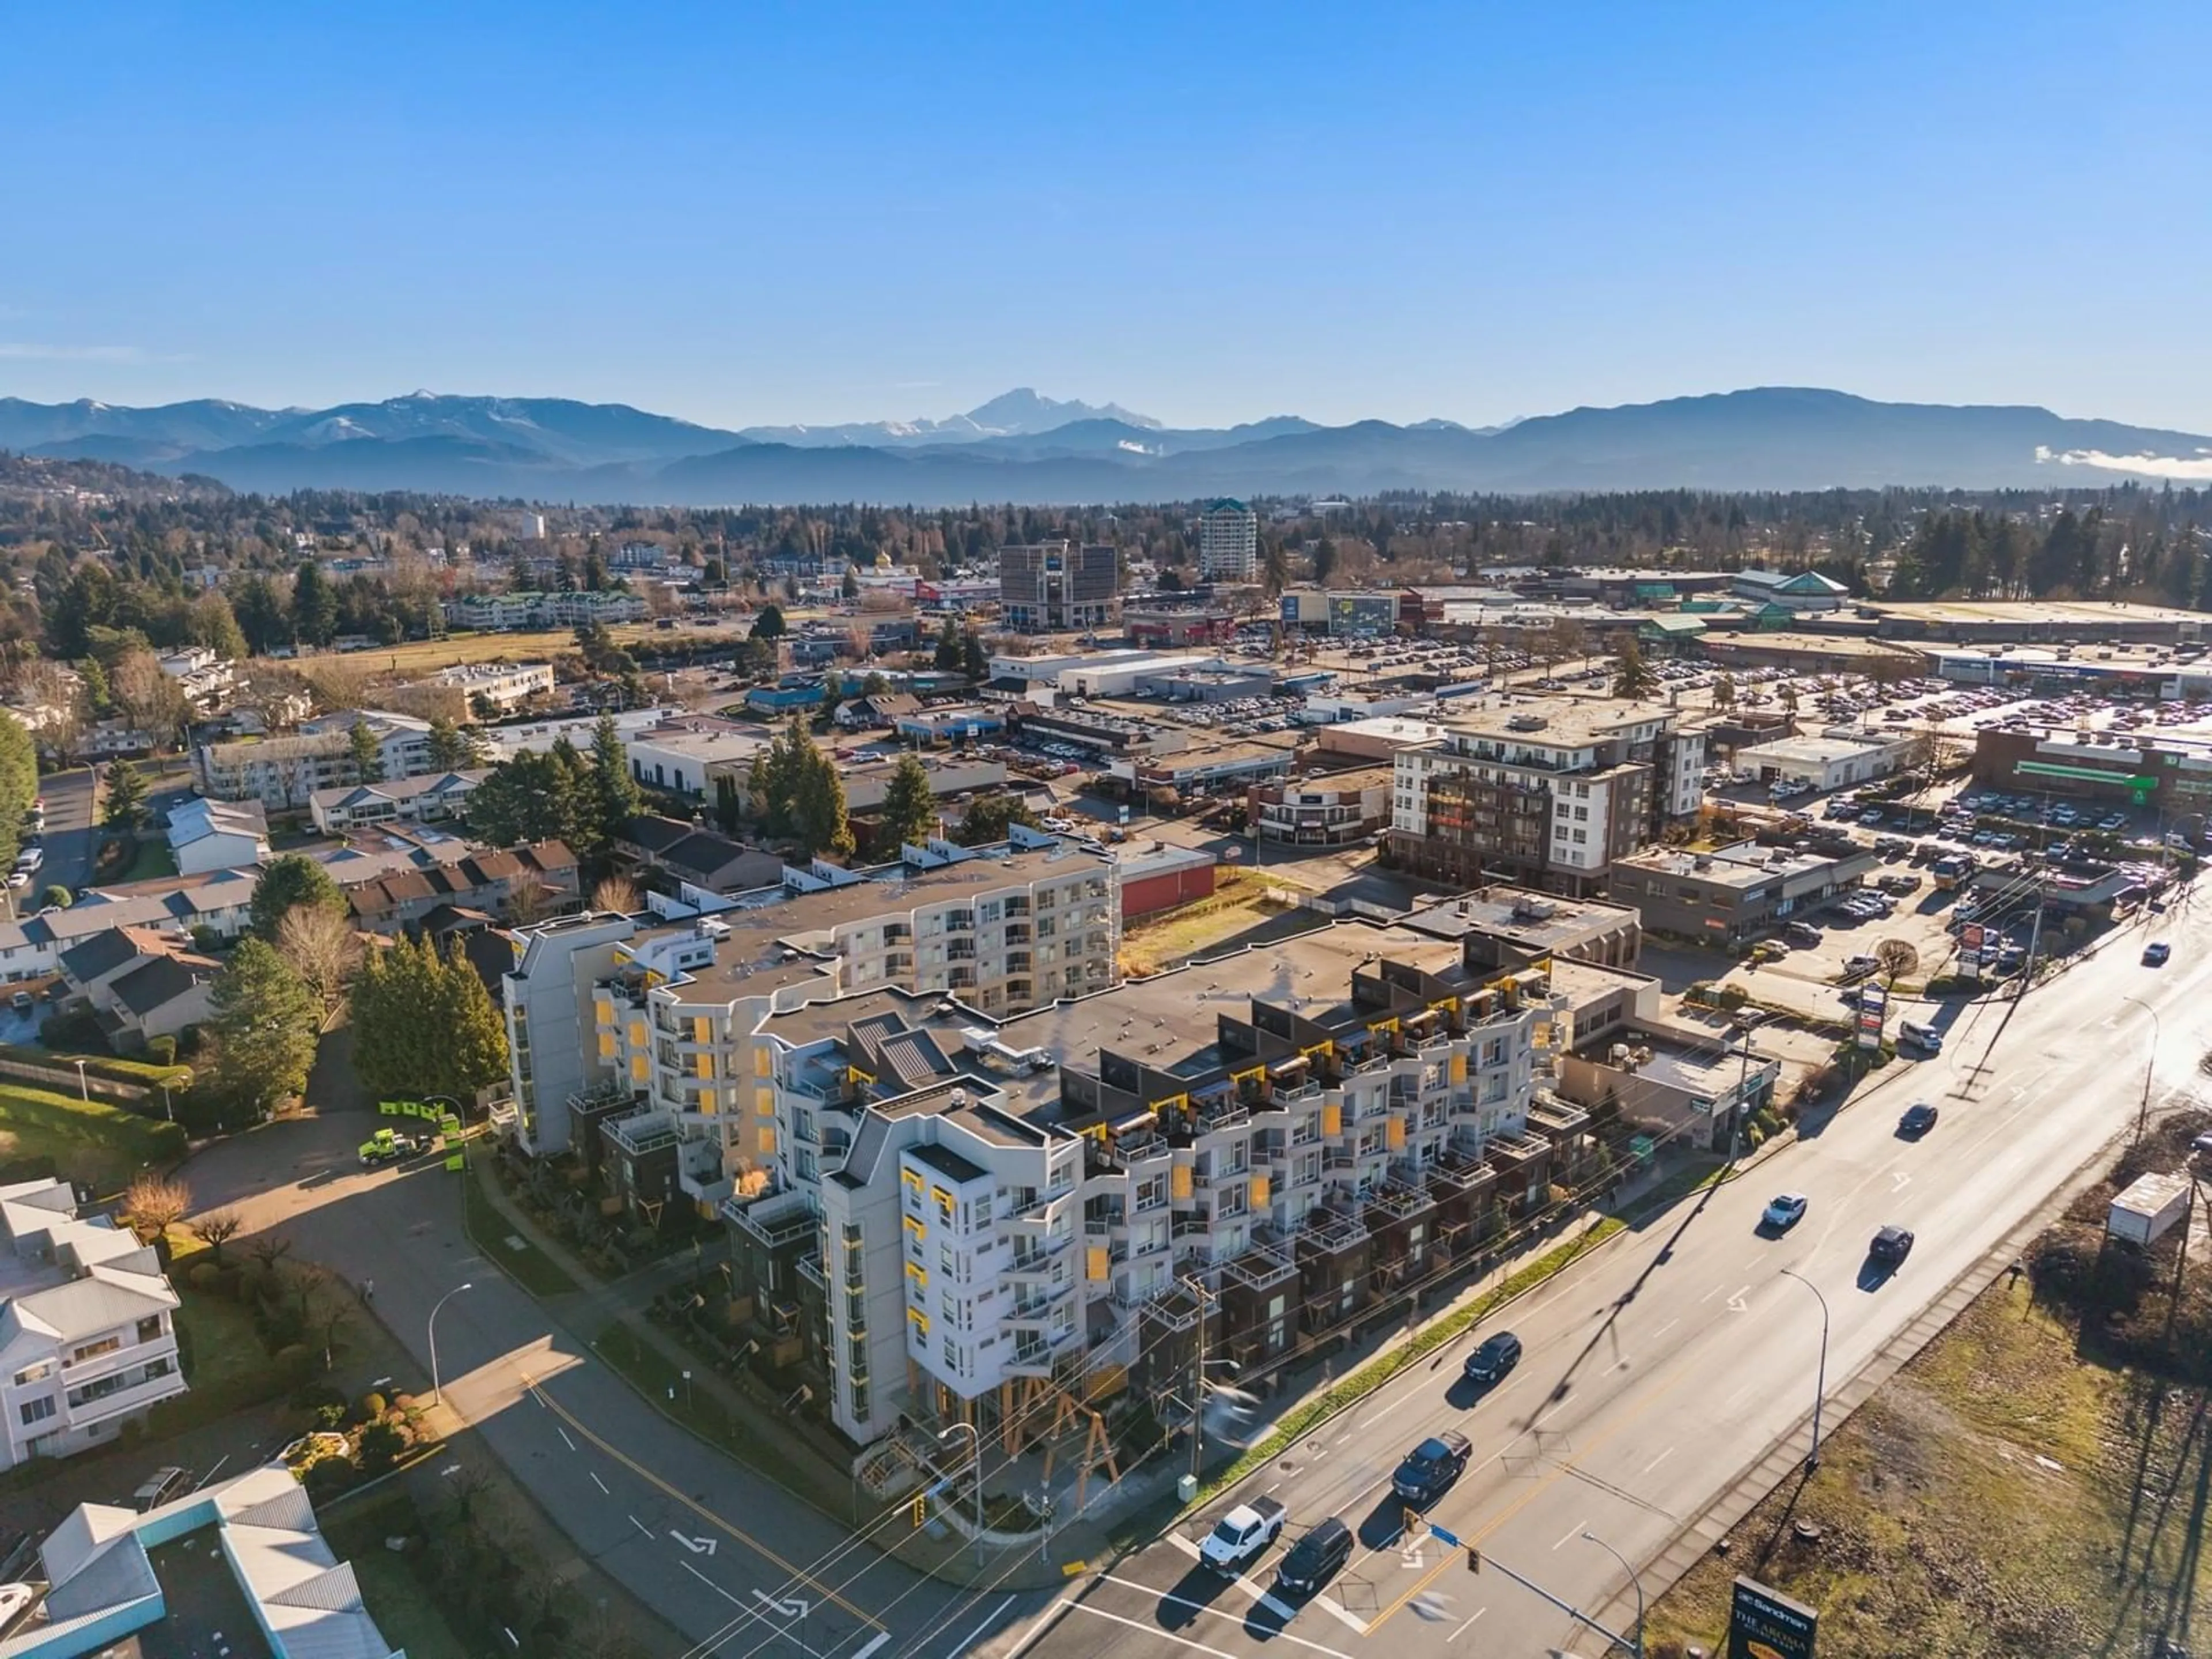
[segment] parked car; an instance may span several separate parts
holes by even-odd
[[[1511,1332],[1498,1332],[1486,1340],[1468,1356],[1462,1370],[1467,1380],[1487,1386],[1499,1382],[1516,1366],[1523,1351],[1520,1339]]]
[[[1317,1592],[1349,1559],[1356,1540],[1352,1530],[1340,1517],[1331,1516],[1316,1524],[1289,1548],[1278,1568],[1275,1583],[1277,1589],[1303,1596]]]
[[[1425,1439],[1407,1453],[1393,1476],[1393,1490],[1399,1498],[1414,1504],[1427,1504],[1443,1495],[1462,1474],[1471,1456],[1472,1444],[1467,1436],[1448,1429]]]

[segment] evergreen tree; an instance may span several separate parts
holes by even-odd
[[[1613,694],[1617,697],[1634,699],[1645,697],[1656,691],[1660,683],[1657,671],[1644,656],[1634,631],[1624,629],[1614,637]]]
[[[889,856],[902,844],[926,842],[936,827],[937,808],[929,773],[915,754],[903,754],[886,788],[881,812],[881,852]]]
[[[293,630],[301,641],[319,646],[327,645],[336,635],[339,605],[338,598],[319,564],[312,560],[304,561],[297,567],[290,607]]]
[[[210,649],[226,660],[237,661],[249,654],[243,633],[228,600],[222,593],[210,592],[193,601],[186,612],[185,634],[186,642]]]
[[[349,732],[349,755],[356,770],[356,781],[363,784],[374,784],[385,780],[381,744],[378,734],[367,720],[357,718]]]
[[[471,828],[480,838],[495,846],[507,847],[556,839],[568,843],[581,857],[583,850],[576,845],[580,815],[574,775],[555,753],[526,750],[493,769],[467,799],[466,811]]]
[[[947,672],[957,672],[961,668],[963,654],[963,640],[960,630],[953,620],[949,617],[944,623],[936,643],[933,665],[938,671]]]
[[[11,866],[21,848],[21,826],[38,791],[38,763],[35,746],[27,731],[13,714],[0,714],[0,863]]]
[[[841,586],[841,593],[843,599],[848,602],[857,600],[860,595],[860,587],[856,574],[851,567],[848,565]]]
[[[596,723],[591,753],[592,791],[601,841],[612,840],[643,809],[641,788],[630,771],[617,726],[611,714],[603,714]]]
[[[343,914],[349,908],[348,902],[325,866],[304,854],[295,853],[278,857],[264,868],[255,884],[250,908],[252,931],[258,938],[273,942],[285,915],[300,905],[310,905]]]
[[[988,677],[988,658],[979,635],[971,629],[965,633],[962,644],[962,654],[959,666],[970,680],[979,683]]]
[[[148,787],[143,775],[133,766],[120,761],[111,763],[107,772],[103,816],[104,825],[126,834],[135,834],[145,823]]]
[[[483,980],[455,939],[450,943],[442,963],[437,1007],[439,1052],[445,1070],[441,1091],[465,1098],[508,1076],[508,1048],[504,1023]]]
[[[315,1055],[322,1010],[316,994],[268,942],[251,936],[240,940],[211,987],[209,1028],[217,1041],[216,1083],[221,1091],[258,1116],[266,1115],[282,1099],[302,1091]]]
[[[434,1061],[437,1035],[430,1012],[436,1000],[431,958],[426,948],[403,934],[388,947],[373,951],[354,986],[349,1006],[356,1070],[365,1089],[376,1098],[400,1098],[435,1091],[428,1080]]]
[[[782,638],[787,631],[787,621],[781,606],[772,602],[761,609],[750,630],[749,638],[771,641]]]
[[[1006,840],[1008,825],[1018,823],[1030,828],[1040,828],[1036,816],[1019,798],[1003,792],[994,792],[973,797],[967,805],[954,839],[964,847],[981,846]]]
[[[842,779],[830,760],[808,742],[810,757],[804,766],[793,801],[793,833],[803,855],[810,859],[823,852],[841,856],[850,854],[855,845],[848,826],[845,793]]]
[[[451,720],[441,715],[431,720],[427,738],[427,751],[432,769],[442,771],[471,769],[479,763],[479,750],[476,739]]]

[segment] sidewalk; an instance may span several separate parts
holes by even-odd
[[[854,1470],[827,1455],[801,1424],[768,1413],[760,1402],[712,1369],[706,1358],[643,1312],[657,1292],[685,1281],[698,1269],[688,1259],[665,1259],[612,1281],[597,1279],[572,1251],[539,1229],[515,1204],[496,1178],[471,1166],[462,1177],[480,1182],[479,1191],[502,1222],[584,1288],[570,1294],[536,1298],[544,1310],[659,1413],[715,1451],[752,1468],[842,1526],[874,1527],[879,1513],[861,1510]],[[879,1528],[870,1544],[919,1571],[947,1583],[1025,1589],[1057,1585],[1109,1548],[1105,1530],[1087,1516],[1054,1528],[1042,1547],[1034,1540],[1012,1547],[987,1546],[979,1565],[972,1541],[933,1518],[919,1529],[901,1517]],[[686,1410],[679,1413],[611,1358],[599,1339],[617,1327],[645,1364],[678,1377],[688,1373]],[[694,1422],[702,1403],[763,1444],[774,1443],[775,1468],[723,1444]],[[497,1241],[477,1240],[477,1249],[495,1262]]]

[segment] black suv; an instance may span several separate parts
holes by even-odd
[[[1312,1528],[1291,1547],[1279,1565],[1275,1585],[1283,1591],[1303,1595],[1317,1592],[1348,1560],[1355,1541],[1352,1532],[1340,1517],[1330,1516]]]
[[[1393,1489],[1398,1497],[1415,1504],[1430,1504],[1447,1491],[1464,1470],[1471,1455],[1472,1443],[1465,1435],[1448,1429],[1422,1442],[1406,1455],[1393,1477]]]
[[[1517,1336],[1509,1331],[1492,1334],[1471,1352],[1463,1365],[1464,1376],[1470,1381],[1486,1385],[1497,1383],[1513,1370],[1522,1356],[1522,1346]]]
[[[1893,1225],[1885,1225],[1875,1234],[1869,1247],[1869,1257],[1878,1264],[1893,1267],[1902,1264],[1912,1248],[1916,1237],[1911,1231]]]

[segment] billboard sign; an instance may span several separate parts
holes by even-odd
[[[1814,1659],[1818,1611],[1741,1575],[1734,1580],[1727,1659]]]
[[[1856,1046],[1863,1050],[1877,1050],[1881,1047],[1886,1015],[1887,994],[1881,988],[1868,983],[1861,988],[1856,1024]]]

